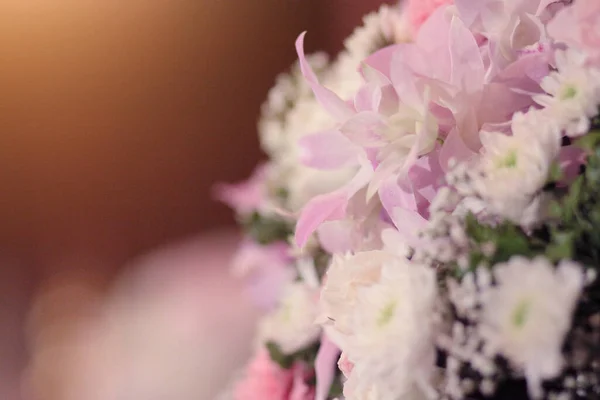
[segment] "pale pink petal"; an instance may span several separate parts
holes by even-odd
[[[416,79],[415,70],[422,76],[431,76],[431,64],[421,49],[413,45],[398,45],[392,61],[390,76],[393,86],[403,102],[410,106],[421,104],[421,94],[416,85]]]
[[[465,26],[459,18],[453,17],[451,21],[449,41],[450,54],[451,76],[450,82],[455,85],[461,87],[468,93],[472,93],[481,90],[483,84],[485,72],[484,66],[479,47],[473,35]]]
[[[419,237],[419,233],[427,226],[427,220],[414,210],[410,210],[400,207],[394,208],[391,216],[403,242],[408,245],[415,248],[421,245],[422,241]]]
[[[420,29],[423,29],[423,25],[431,18],[432,14],[442,6],[452,4],[454,0],[409,0],[406,8],[406,12],[412,31],[420,33]]]
[[[383,48],[377,51],[365,59],[363,63],[377,71],[385,77],[390,77],[390,67],[392,62],[392,58],[396,50],[398,45],[394,45]],[[364,66],[363,69],[364,72]]]
[[[326,334],[322,334],[321,343],[315,362],[316,382],[316,395],[315,400],[326,400],[328,394],[332,383],[335,377],[336,369],[336,361],[340,355],[340,351],[336,345],[330,340]]]
[[[359,71],[363,77],[366,82],[371,82],[375,83],[380,86],[384,86],[392,83],[389,78],[389,74],[387,75],[370,65],[363,61],[360,66]],[[390,69],[390,65],[387,65],[386,71]],[[391,59],[390,62],[391,65]]]
[[[462,21],[469,27],[473,26],[476,22],[480,16],[484,8],[490,3],[496,2],[496,0],[480,0],[476,1],[470,0],[455,0],[455,5]]]
[[[437,193],[443,182],[445,173],[440,164],[440,150],[438,149],[418,159],[416,163],[411,168],[408,174],[417,204],[417,211],[424,216],[428,215],[428,211],[429,205]]]
[[[303,209],[301,213],[296,227],[295,238],[296,243],[300,248],[305,244],[312,233],[325,221],[340,219],[345,216],[348,199],[347,193],[341,191],[337,191],[328,194],[320,195],[310,200]]]
[[[314,72],[306,59],[304,51],[304,39],[306,32],[303,32],[298,38],[296,42],[296,48],[299,58],[301,70],[303,75],[311,87],[317,99],[326,110],[338,121],[344,121],[352,116],[354,112],[351,107],[347,103],[334,93],[320,84]]]
[[[585,152],[580,148],[576,146],[566,146],[561,148],[559,156],[559,161],[561,168],[563,172],[565,182],[568,182],[575,178],[579,173],[580,167],[585,164]]]
[[[367,83],[361,87],[355,97],[354,102],[355,107],[357,112],[366,111],[377,111],[381,102],[382,94],[380,86],[375,83]]]
[[[331,193],[317,196],[309,201],[302,210],[296,226],[295,239],[296,244],[300,247],[304,246],[308,239],[323,222],[342,219],[346,214],[346,210],[349,201],[358,191],[364,187],[371,178],[373,171],[371,165],[366,160],[362,160],[361,167],[357,173],[349,183],[343,187]]]
[[[449,169],[449,163],[451,159],[455,159],[457,162],[469,160],[476,155],[465,143],[455,127],[447,136],[439,152],[439,162],[443,171],[447,172]]]
[[[348,379],[351,373],[354,368],[354,364],[350,361],[345,353],[342,353],[338,361],[338,366],[340,370],[344,375]]]
[[[243,182],[235,184],[216,184],[213,189],[213,194],[216,199],[227,205],[239,213],[246,214],[258,209],[265,203],[265,183],[268,173],[267,166],[264,164],[257,167],[250,178]]]
[[[381,138],[378,132],[384,127],[382,116],[375,112],[365,111],[356,114],[345,122],[339,129],[341,133],[354,143],[363,147],[371,147],[381,143]]]
[[[330,169],[337,169],[357,164],[357,156],[361,153],[361,149],[353,143],[339,131],[333,130],[313,134],[302,137],[298,142],[301,154],[300,159],[303,164],[310,167],[327,170]]]
[[[232,262],[232,269],[234,274],[245,279],[247,292],[250,297],[258,307],[265,309],[269,309],[275,306],[280,296],[280,290],[284,283],[293,279],[294,271],[289,265],[291,260],[290,255],[290,247],[288,243],[282,241],[263,246],[247,239],[236,253]]]
[[[400,183],[396,177],[390,177],[381,184],[378,192],[381,203],[384,208],[393,220],[393,210],[398,207],[401,207],[407,209],[416,210],[417,206],[412,187],[407,181],[400,181]]]
[[[352,221],[343,219],[338,221],[327,221],[321,224],[317,230],[320,246],[327,252],[331,254],[343,254],[352,250],[353,244],[353,225]]]

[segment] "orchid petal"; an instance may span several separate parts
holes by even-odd
[[[356,114],[342,125],[339,131],[351,141],[356,144],[363,147],[370,147],[379,144],[381,139],[377,132],[383,125],[382,117],[377,113],[368,111],[364,111]]]
[[[323,107],[338,121],[344,121],[353,115],[353,110],[346,102],[333,92],[319,84],[318,78],[312,69],[305,56],[304,49],[304,39],[306,32],[303,32],[298,38],[296,42],[296,48],[299,58],[301,70],[303,75],[312,89],[316,98]]]
[[[559,155],[559,162],[564,176],[564,180],[568,182],[576,177],[579,173],[581,165],[584,165],[586,156],[585,152],[580,148],[576,146],[566,146],[561,148]]]
[[[295,239],[296,244],[300,247],[304,246],[308,239],[323,222],[342,219],[345,215],[349,200],[353,196],[368,183],[373,173],[370,163],[363,161],[361,167],[355,176],[348,184],[333,192],[326,194],[317,196],[310,200],[303,209],[300,215],[296,226]]]
[[[393,209],[400,207],[415,210],[417,209],[417,205],[411,185],[405,181],[398,181],[395,177],[391,177],[381,184],[378,192],[381,203],[384,208],[392,218]]]
[[[390,76],[390,67],[392,62],[392,58],[395,52],[398,45],[392,45],[379,50],[372,54],[364,60],[363,64],[365,64],[371,68],[377,71],[384,77]]]
[[[337,367],[335,361],[339,358],[340,352],[339,348],[330,340],[326,334],[323,334],[321,340],[321,344],[315,360],[316,386],[316,391],[315,400],[326,400],[329,391],[335,377]]]
[[[250,178],[240,183],[232,184],[218,184],[213,187],[213,196],[218,200],[240,213],[248,213],[260,208],[265,201],[265,183],[268,172],[268,167],[264,164],[257,167]]]
[[[382,92],[380,86],[374,83],[367,83],[361,87],[355,97],[354,102],[355,107],[357,112],[366,111],[377,111],[381,102],[382,98]]]
[[[423,214],[420,209],[426,206],[425,210],[428,211],[429,204],[433,199],[437,193],[439,188],[443,182],[445,172],[440,164],[440,150],[436,150],[418,159],[409,172],[409,177],[417,202],[417,208],[421,214]],[[419,204],[419,196],[427,204]]]
[[[481,90],[485,74],[485,70],[479,47],[472,33],[466,27],[459,18],[453,17],[451,21],[449,42],[450,54],[451,75],[450,82],[457,86],[463,87],[466,92],[470,93]]]
[[[384,86],[392,83],[391,82],[390,79],[380,71],[368,64],[364,62],[361,64],[359,72],[360,72],[366,82],[372,82],[377,84],[380,86]]]
[[[428,221],[415,210],[409,210],[401,207],[397,207],[392,210],[392,219],[401,236],[406,244],[412,247],[417,247],[420,245],[421,241],[418,234],[427,226]]]
[[[329,221],[322,223],[317,230],[320,246],[327,252],[331,254],[344,254],[352,250],[352,234],[353,222],[345,219],[338,221]]]
[[[301,153],[300,158],[303,165],[319,169],[336,169],[350,166],[356,164],[358,155],[361,149],[354,144],[339,131],[333,130],[313,134],[302,137],[298,142]]]
[[[310,200],[303,209],[301,213],[296,227],[295,238],[296,244],[300,247],[304,246],[310,236],[324,221],[340,219],[345,216],[348,201],[348,197],[346,193],[342,191],[337,191],[331,193],[317,196]]]
[[[450,160],[453,159],[458,162],[462,161],[466,161],[477,155],[465,143],[455,127],[447,136],[439,152],[439,160],[442,170],[446,173],[450,168]]]

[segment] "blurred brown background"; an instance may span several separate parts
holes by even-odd
[[[0,180],[3,187],[0,206],[0,252],[37,265],[51,265],[52,270],[74,253],[115,265],[158,244],[233,221],[230,211],[209,199],[209,187],[216,181],[241,179],[247,175],[260,156],[256,139],[255,124],[260,105],[277,74],[295,60],[293,42],[300,31],[310,30],[309,48],[336,50],[359,16],[373,5],[361,0],[239,0],[107,1],[74,0],[38,1],[3,0],[0,6]]]
[[[260,157],[255,127],[259,109],[276,75],[296,59],[293,43],[300,31],[309,30],[308,50],[324,49],[335,53],[366,11],[375,8],[380,0],[27,0],[0,0],[0,327],[21,326],[32,292],[50,277],[80,273],[96,286],[103,287],[126,261],[157,246],[233,223],[230,210],[210,200],[210,188],[216,181],[236,181],[246,177]],[[0,331],[0,351],[5,365],[23,353],[21,331],[7,328]]]

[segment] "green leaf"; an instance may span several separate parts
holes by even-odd
[[[565,259],[572,259],[574,254],[576,236],[574,232],[552,232],[552,243],[547,247],[546,252],[546,256],[551,260],[555,261],[559,261]]]
[[[575,145],[585,150],[593,151],[597,148],[600,143],[600,130],[592,130],[587,134],[576,141],[575,140]]]
[[[271,342],[267,342],[266,347],[269,353],[271,359],[276,363],[283,369],[287,369],[291,368],[294,362],[294,358],[292,356],[284,354],[278,344]]]
[[[275,218],[263,216],[256,212],[244,218],[241,223],[246,233],[258,243],[265,245],[276,241],[287,240],[292,233],[292,227],[285,221]]]
[[[555,183],[559,181],[563,178],[563,172],[559,164],[554,162],[551,166],[547,182],[550,183]]]
[[[479,222],[474,214],[470,213],[466,217],[466,231],[469,237],[470,237],[476,242],[480,244],[486,243],[492,241],[494,241],[496,234],[493,228],[489,226],[481,224]]]
[[[529,238],[514,229],[500,236],[499,236],[496,242],[496,251],[492,259],[492,263],[494,264],[508,261],[513,255],[521,255],[526,257],[530,257],[534,255],[534,252]]]
[[[341,379],[338,375],[332,383],[332,384],[329,391],[328,398],[331,399],[340,398],[343,394],[343,384]]]

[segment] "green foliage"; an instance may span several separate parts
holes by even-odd
[[[328,396],[329,399],[334,399],[342,397],[343,393],[343,382],[339,373],[338,376],[334,380],[330,388],[330,390]]]
[[[548,220],[532,232],[526,232],[519,226],[506,221],[494,226],[480,223],[474,215],[468,215],[466,219],[466,231],[473,244],[469,257],[469,264],[466,272],[454,265],[453,270],[456,277],[461,277],[464,273],[481,265],[491,266],[508,260],[513,256],[518,255],[530,258],[542,255],[555,262],[565,259],[571,259],[593,268],[600,269],[600,117],[593,120],[596,129],[591,131],[575,143],[585,151],[586,163],[579,176],[566,187],[559,185],[563,175],[557,167],[551,170],[545,190],[552,198],[547,209]]]
[[[468,269],[465,271],[455,266],[455,275],[460,278],[464,273],[475,269],[481,265],[492,266],[495,264],[508,261],[514,255],[520,255],[528,257],[532,257],[543,252],[542,244],[534,240],[529,236],[518,226],[510,222],[504,222],[495,226],[480,223],[474,215],[470,214],[466,216],[466,230],[468,235],[475,245],[469,256],[469,262]]]
[[[291,368],[296,362],[302,362],[308,365],[314,365],[314,364],[320,345],[319,341],[308,347],[300,350],[292,354],[285,354],[277,343],[273,342],[267,342],[266,347],[272,360],[278,364],[281,368],[287,369]]]
[[[287,222],[273,217],[267,217],[255,212],[248,216],[241,219],[240,223],[247,235],[253,239],[258,243],[264,245],[277,241],[283,240],[287,240],[289,236],[293,233],[293,226]]]

